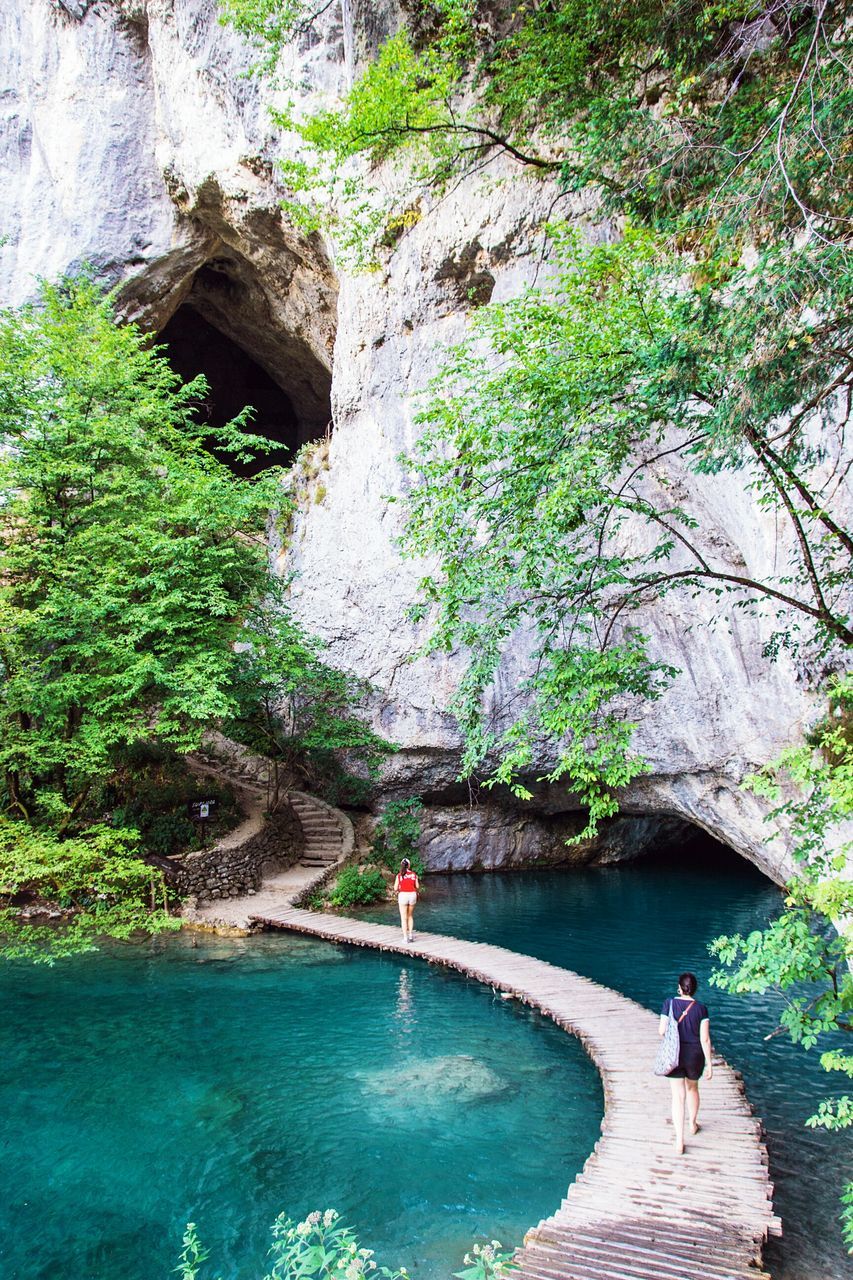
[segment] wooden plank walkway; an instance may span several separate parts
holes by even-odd
[[[556,1213],[529,1230],[517,1255],[518,1280],[770,1280],[760,1263],[766,1235],[782,1231],[772,1207],[772,1191],[760,1126],[752,1113],[739,1075],[720,1059],[715,1059],[714,1080],[703,1087],[699,1134],[689,1140],[684,1156],[676,1156],[666,1118],[669,1112],[669,1085],[650,1074],[658,1041],[657,1016],[624,996],[575,973],[500,947],[420,932],[413,943],[404,945],[397,928],[289,907],[254,919],[257,923],[344,943],[411,955],[455,969],[531,1005],[580,1039],[601,1073],[606,1101],[601,1137]]]

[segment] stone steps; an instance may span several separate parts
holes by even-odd
[[[322,801],[304,793],[292,794],[287,798],[299,822],[303,834],[304,848],[298,865],[322,871],[331,868],[345,857],[344,818]]]

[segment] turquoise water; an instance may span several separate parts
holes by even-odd
[[[315,1208],[336,1207],[385,1264],[410,1266],[415,1277],[446,1279],[476,1236],[517,1243],[528,1226],[553,1210],[598,1136],[603,1103],[597,1073],[576,1041],[536,1015],[494,997],[489,989],[419,963],[270,934],[247,942],[188,938],[111,948],[50,970],[15,966],[0,970],[0,1278],[8,1280],[165,1280],[175,1266],[184,1223],[195,1220],[224,1280],[261,1280],[270,1224],[281,1209],[299,1217]]]
[[[9,1280],[165,1280],[175,1263],[184,1222],[197,1222],[225,1280],[260,1280],[271,1220],[282,1208],[297,1216],[328,1205],[340,1210],[385,1263],[409,1265],[418,1280],[447,1280],[474,1237],[495,1237],[517,1244],[527,1227],[554,1209],[597,1137],[602,1104],[597,1075],[576,1042],[545,1020],[473,983],[420,962],[269,934],[245,941],[185,938],[109,949],[53,969],[0,968],[0,1278]],[[851,1274],[837,1223],[837,1188],[853,1174],[849,1136],[813,1133],[801,1126],[828,1084],[814,1057],[765,1034],[775,1026],[773,1001],[727,997],[709,987],[708,938],[761,925],[780,906],[780,892],[738,858],[689,849],[676,860],[648,860],[620,867],[495,875],[431,876],[416,915],[419,926],[488,940],[574,968],[657,1008],[683,966],[699,974],[717,1045],[745,1074],[750,1098],[765,1121],[785,1239],[769,1253],[774,1280],[838,1280]],[[393,904],[375,917],[395,919]]]
[[[776,1208],[783,1218],[785,1238],[771,1244],[767,1256],[774,1280],[838,1280],[853,1275],[853,1264],[844,1251],[838,1220],[838,1190],[853,1174],[850,1133],[825,1134],[802,1127],[832,1083],[816,1059],[781,1036],[768,1042],[762,1038],[775,1028],[779,1006],[773,998],[727,996],[708,984],[712,966],[706,944],[717,935],[759,928],[781,908],[781,893],[746,862],[718,846],[691,846],[674,856],[602,868],[480,875],[429,876],[415,925],[500,944],[579,971],[657,1010],[664,996],[672,993],[678,973],[689,968],[700,978],[701,996],[709,1006],[714,1044],[744,1075],[749,1098],[766,1125]],[[394,904],[371,913],[373,919],[396,919]]]

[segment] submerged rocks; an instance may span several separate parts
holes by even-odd
[[[428,1112],[437,1108],[443,1109],[449,1104],[468,1104],[498,1096],[506,1091],[510,1084],[488,1065],[469,1055],[457,1054],[417,1060],[407,1064],[405,1082],[407,1113]],[[396,1066],[368,1073],[357,1073],[355,1079],[365,1093],[376,1098],[376,1108],[383,1111],[388,1104],[394,1107],[399,1106],[400,1088],[400,1068]]]

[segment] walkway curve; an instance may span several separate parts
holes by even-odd
[[[766,1151],[738,1074],[718,1057],[713,1080],[702,1087],[702,1131],[689,1141],[685,1155],[676,1157],[666,1119],[669,1103],[668,1084],[650,1074],[657,1045],[657,1016],[623,995],[573,972],[497,946],[420,932],[412,944],[403,944],[397,928],[289,907],[252,918],[256,924],[298,932],[333,941],[411,955],[457,970],[534,1007],[579,1038],[601,1073],[606,1104],[601,1137],[558,1210],[529,1231],[516,1257],[520,1270],[513,1275],[525,1280],[770,1280],[761,1267],[761,1253],[768,1234],[780,1234],[781,1225],[773,1210]]]

